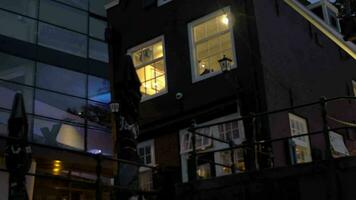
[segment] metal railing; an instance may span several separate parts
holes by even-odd
[[[332,151],[334,150],[330,140],[330,132],[335,131],[345,131],[354,130],[356,126],[353,122],[345,122],[340,126],[331,127],[330,119],[333,119],[328,115],[331,113],[328,109],[328,104],[333,102],[338,103],[346,103],[351,106],[351,101],[355,101],[356,97],[348,96],[343,97],[328,98],[322,97],[318,101],[271,111],[263,112],[240,117],[233,119],[200,125],[192,124],[188,131],[192,135],[191,140],[192,148],[192,152],[190,152],[190,157],[193,161],[191,166],[192,174],[191,180],[197,180],[197,165],[198,161],[206,161],[214,166],[218,166],[230,168],[232,174],[236,172],[235,168],[234,151],[239,149],[244,152],[244,157],[255,159],[256,160],[250,161],[244,159],[244,162],[252,162],[255,166],[245,171],[259,170],[258,164],[263,161],[259,159],[261,155],[273,160],[269,167],[270,168],[277,167],[272,164],[279,160],[273,154],[278,153],[283,154],[282,158],[290,154],[289,150],[278,147],[278,145],[284,144],[299,138],[308,138],[310,156],[313,157],[311,151],[312,147],[310,139],[317,141],[323,140],[324,148],[321,144],[315,145],[324,151],[324,157],[320,160],[329,160],[334,159]],[[307,109],[311,110],[313,106],[318,106],[317,111],[320,123],[320,129],[315,131],[308,131],[302,134],[277,137],[265,139],[256,139],[255,135],[251,137],[243,144],[234,144],[233,140],[226,140],[216,137],[204,134],[199,132],[199,129],[210,128],[214,126],[223,125],[227,123],[243,121],[243,122],[248,121],[253,122],[249,128],[253,129],[250,133],[255,134],[256,131],[255,123],[256,119],[270,117],[275,114],[295,113],[297,109]],[[224,148],[210,149],[206,148],[202,150],[197,149],[196,140],[198,135],[200,137],[205,137],[219,143],[223,143],[229,146]],[[203,155],[219,153],[220,152],[226,152],[230,150],[230,157],[231,161],[229,164],[221,163],[214,162],[216,161],[200,159],[199,157]],[[299,164],[301,163],[292,163],[286,159],[284,161],[280,161],[279,164],[290,165]],[[270,151],[260,151],[261,147],[270,147]],[[335,114],[342,114],[346,110],[340,110]],[[353,116],[356,121],[356,111]],[[268,123],[271,122],[271,119],[267,119]],[[308,112],[303,111],[307,115]],[[284,151],[282,152],[275,152],[277,151]]]
[[[103,191],[109,191],[110,194],[120,194],[120,192],[134,196],[138,196],[142,199],[143,196],[154,196],[158,195],[158,191],[153,189],[148,191],[149,190],[143,190],[138,187],[131,187],[123,186],[119,184],[107,184],[103,183],[103,162],[112,162],[109,167],[112,167],[112,172],[117,165],[125,164],[140,167],[147,168],[155,172],[157,171],[157,167],[146,165],[138,162],[115,158],[110,156],[106,156],[101,154],[94,154],[76,150],[63,148],[32,142],[31,141],[27,144],[32,147],[36,147],[41,148],[45,150],[52,150],[56,152],[64,152],[69,153],[72,155],[82,156],[86,159],[91,160],[95,162],[95,173],[94,178],[90,179],[85,179],[77,176],[73,176],[69,173],[67,176],[57,175],[51,173],[45,172],[39,172],[33,173],[29,172],[25,175],[38,178],[54,180],[59,181],[63,181],[67,183],[74,183],[87,186],[91,188],[91,190],[95,192],[95,199],[99,200],[103,199]],[[6,141],[17,141],[20,139],[12,137],[0,135],[0,140]],[[0,171],[9,173],[9,170],[5,168],[0,168]],[[115,175],[109,178],[118,178]]]

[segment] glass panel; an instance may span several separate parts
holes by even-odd
[[[50,23],[65,27],[74,30],[84,33],[87,33],[87,27],[88,13],[56,2],[48,0],[41,0],[40,7],[40,13],[39,18]]]
[[[105,21],[101,20],[91,17],[90,18],[90,23],[89,28],[90,26],[89,34],[90,36],[95,37],[100,39],[105,40],[105,31],[107,24]]]
[[[220,32],[222,32],[228,30],[229,26],[229,21],[227,13],[222,15],[220,15],[202,23],[197,25],[193,28],[194,38],[195,42],[205,39],[211,36],[215,35]]]
[[[89,57],[91,58],[105,62],[108,62],[109,58],[108,57],[108,48],[107,43],[102,42],[97,40],[90,39],[89,44]]]
[[[160,42],[156,44],[153,46],[153,58],[155,59],[163,57],[163,46],[162,42]]]
[[[88,76],[88,98],[91,100],[97,101],[105,103],[109,103],[111,100],[110,88],[110,84],[108,80],[101,78],[93,76]]]
[[[218,62],[225,54],[228,58],[232,59],[232,53],[231,40],[230,33],[225,33],[225,34],[212,38],[208,41],[197,44],[196,49],[197,58],[198,64],[198,72],[200,75],[204,75],[209,73],[212,72],[217,72],[221,70]]]
[[[45,64],[41,63],[38,63],[36,73],[36,85],[39,87],[70,94],[82,97],[86,97],[86,75],[81,73]]]
[[[35,18],[37,18],[37,10],[38,0],[1,0],[0,3],[0,8],[8,9],[9,10],[22,14]]]
[[[90,0],[89,5],[90,3],[90,12],[92,12],[99,15],[104,16],[106,16],[106,11],[104,7],[105,3],[106,5],[106,0]]]
[[[58,94],[41,90],[36,90],[35,113],[38,115],[44,116],[56,119],[62,120],[79,123],[83,123],[84,121],[83,112],[86,104],[85,100],[81,99]]]
[[[87,53],[87,36],[83,35],[56,27],[48,24],[43,23],[39,22],[38,44],[49,48],[50,48],[76,55],[84,57],[86,57]]]
[[[56,0],[64,3],[65,3],[69,5],[73,5],[72,6],[87,10],[88,8],[88,0]]]
[[[72,149],[84,150],[84,128],[77,126],[72,125],[74,124],[61,123],[61,121],[51,120],[45,120],[37,118],[34,120],[33,137],[35,142],[37,142],[53,146]]]
[[[104,154],[111,155],[113,154],[113,140],[112,135],[110,132],[102,130],[96,129],[88,129],[88,136],[87,143],[88,141],[87,147],[89,152],[100,152]]]
[[[0,108],[12,109],[12,105],[16,92],[21,92],[23,95],[25,104],[25,108],[27,113],[32,113],[33,111],[33,88],[20,85],[3,81],[0,81],[0,92],[1,96],[0,101]]]
[[[35,43],[36,35],[36,21],[29,18],[24,17],[20,15],[13,14],[2,10],[0,10],[0,27],[7,27],[5,28],[0,28],[0,34],[17,39],[33,43]]]
[[[85,107],[84,111],[88,124],[88,126],[94,129],[98,129],[107,131],[108,133],[109,131],[105,129],[110,129],[111,125],[111,118],[108,104],[104,104],[90,101],[88,101],[88,106]]]
[[[10,118],[10,112],[5,110],[0,109],[0,135],[8,135],[8,125],[7,127],[9,116]]]
[[[35,62],[29,60],[14,56],[2,53],[0,53],[0,79],[4,80],[8,80],[16,82],[23,83],[21,84],[33,85],[34,79],[34,70]]]

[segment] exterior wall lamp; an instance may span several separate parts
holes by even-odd
[[[232,60],[224,55],[222,59],[218,60],[222,72],[226,72],[231,70],[231,66]]]

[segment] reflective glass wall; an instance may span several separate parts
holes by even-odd
[[[0,134],[7,135],[7,124],[13,99],[16,92],[21,92],[25,100],[25,105],[30,127],[29,139],[35,142],[61,147],[92,152],[101,152],[105,154],[112,154],[112,138],[110,124],[109,112],[107,104],[110,100],[109,83],[106,79],[81,73],[63,68],[14,56],[0,52]]]
[[[107,45],[105,42],[104,34],[106,25],[106,12],[104,8],[105,0],[0,0],[0,27],[7,27],[0,29],[0,34],[20,40],[28,42],[74,55],[86,58],[97,60],[104,62],[108,62],[108,54]]]

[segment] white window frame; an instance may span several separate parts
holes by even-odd
[[[201,76],[199,76],[197,72],[197,68],[198,68],[196,60],[197,60],[196,55],[196,47],[194,39],[194,34],[193,27],[197,25],[205,22],[217,16],[224,14],[228,14],[229,24],[229,29],[230,37],[232,45],[232,58],[231,58],[234,64],[230,67],[232,68],[236,68],[237,64],[236,52],[235,47],[234,31],[233,29],[234,19],[233,19],[230,7],[225,7],[196,20],[193,21],[188,24],[189,40],[190,53],[191,65],[191,69],[192,81],[193,83],[212,77],[222,73],[222,71],[214,72]]]
[[[241,138],[240,132],[239,123],[238,121],[235,121],[231,122],[218,125],[218,128],[219,138],[228,142],[229,142],[226,131],[226,128],[227,124],[231,124],[231,128],[230,132],[231,136],[231,139],[234,141]],[[236,129],[237,129],[239,136],[240,137],[235,138],[233,133],[233,129],[234,131]],[[219,129],[219,126],[223,126],[223,130],[222,133]],[[234,123],[236,123],[237,127],[234,129],[233,126]]]
[[[132,57],[133,52],[137,51],[138,50],[154,44],[161,41],[162,42],[163,52],[163,59],[165,74],[165,86],[166,86],[164,90],[156,94],[149,96],[146,95],[145,97],[143,94],[141,101],[142,102],[152,99],[157,97],[168,93],[168,82],[167,75],[166,59],[165,42],[164,35],[162,35],[155,38],[136,46],[127,50],[127,54],[131,56]],[[158,60],[159,59],[155,59],[151,61],[152,63]],[[135,71],[137,69],[139,69],[135,67]]]
[[[157,0],[157,5],[158,7],[163,5],[172,1],[173,0]]]
[[[140,143],[138,144],[137,145],[137,152],[140,158],[139,151],[140,148],[146,148],[144,147],[150,146],[151,156],[151,163],[149,164],[144,163],[145,165],[154,166],[156,165],[155,155],[154,140],[152,139],[153,140],[148,140]],[[150,170],[150,168],[142,167],[140,167],[140,171],[143,171]]]
[[[187,153],[192,151],[193,150],[192,143],[192,133],[186,130],[185,129],[182,135],[181,133],[181,142],[180,144],[181,154]],[[211,138],[207,138],[203,136],[198,135],[194,135],[196,136],[196,150],[204,150],[212,146],[213,143]],[[204,138],[208,140],[208,143],[206,144],[205,145],[203,141],[201,144],[198,144],[198,137],[202,138],[202,142],[204,139]],[[212,128],[207,127],[209,128],[203,128],[205,129],[209,129],[209,133],[208,136],[212,136],[213,132]],[[188,143],[186,146],[184,139],[186,137],[188,137]],[[205,134],[204,133],[198,130],[196,131],[199,133]],[[188,148],[184,148],[185,146],[189,147]]]
[[[309,133],[308,132],[308,123],[306,119],[297,115],[292,113],[288,113],[289,119],[289,126],[290,128],[291,136],[295,136],[305,134]],[[308,136],[301,136],[303,137],[298,137],[292,138],[292,141],[297,145],[308,149],[309,153],[310,160],[305,161],[301,162],[298,161],[296,157],[296,162],[295,164],[310,162],[312,161],[311,148],[310,141],[310,137]],[[304,134],[304,132],[296,134],[293,134],[293,132],[291,122],[293,120],[305,124],[306,129]]]
[[[320,0],[319,2],[313,3],[307,6],[308,9],[311,10],[318,7],[321,7],[324,19],[320,19],[322,20],[331,27],[336,29],[339,32],[341,32],[341,29],[340,20],[336,18],[339,14],[339,12],[337,8],[327,0]],[[336,20],[336,26],[338,27],[333,27],[331,23],[331,20],[329,16],[329,10],[335,16]]]

